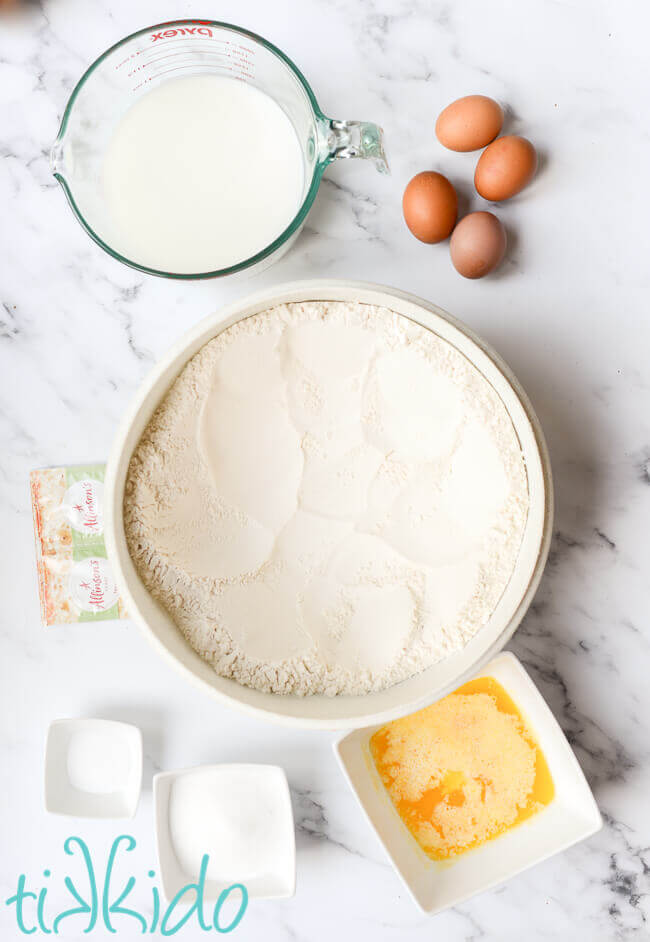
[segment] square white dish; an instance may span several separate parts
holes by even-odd
[[[202,855],[209,854],[204,899],[214,901],[225,888],[235,883],[244,884],[250,898],[278,899],[294,896],[296,875],[294,820],[288,783],[284,770],[277,766],[257,764],[222,764],[161,773],[153,777],[154,811],[160,875],[164,895],[169,902],[185,885],[198,880]]]
[[[558,723],[522,665],[512,653],[504,652],[494,659],[474,677],[492,676],[502,685],[520,710],[546,758],[555,787],[555,796],[547,807],[502,835],[449,861],[439,862],[430,859],[421,849],[398,815],[375,767],[368,743],[379,725],[353,731],[335,743],[334,748],[343,772],[365,815],[413,899],[424,913],[432,915],[499,884],[597,832],[603,823],[591,791],[575,756]]]
[[[131,818],[135,815],[141,791],[143,755],[141,730],[132,725],[114,721],[82,718],[57,720],[50,725],[47,738],[45,762],[45,806],[48,811],[55,814],[89,818]]]

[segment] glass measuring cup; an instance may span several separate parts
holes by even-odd
[[[325,168],[335,159],[357,157],[372,159],[380,172],[388,171],[380,127],[371,123],[330,119],[321,112],[310,85],[292,61],[280,50],[253,32],[217,21],[188,19],[159,24],[136,32],[111,47],[93,63],[79,81],[68,101],[51,154],[51,171],[62,186],[73,212],[88,234],[113,257],[138,270],[164,277],[193,280],[262,270],[283,255],[298,235],[313,203]],[[103,160],[116,126],[136,100],[172,76],[198,75],[208,73],[234,78],[252,84],[275,100],[291,120],[301,145],[304,167],[302,203],[291,223],[264,250],[225,269],[192,273],[176,273],[152,268],[124,255],[115,247],[120,243],[102,187]]]

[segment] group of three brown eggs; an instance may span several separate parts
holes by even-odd
[[[408,183],[403,196],[403,211],[405,222],[414,236],[425,243],[441,242],[450,236],[450,255],[455,268],[464,277],[473,279],[482,277],[496,268],[504,256],[506,245],[506,235],[503,225],[493,213],[485,211],[469,213],[457,223],[458,201],[454,187],[446,177],[434,170],[419,173]],[[493,99],[480,95],[471,95],[456,100],[440,113],[435,128],[438,139],[448,149],[459,152],[467,152],[484,148],[475,169],[474,184],[479,195],[492,202],[506,200],[518,193],[531,181],[537,169],[537,156],[533,145],[525,138],[514,135],[499,137],[504,117],[502,107]]]

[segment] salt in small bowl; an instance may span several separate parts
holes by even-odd
[[[50,813],[86,818],[131,818],[135,815],[141,791],[143,756],[141,731],[132,725],[114,721],[87,719],[59,719],[50,725],[47,738],[45,764],[45,807]]]

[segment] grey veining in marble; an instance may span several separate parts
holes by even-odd
[[[648,112],[650,7],[632,0],[441,2],[425,0],[225,0],[196,7],[187,0],[13,2],[0,5],[0,486],[2,520],[0,704],[0,928],[3,939],[19,937],[5,905],[21,871],[36,881],[52,866],[52,905],[61,900],[62,845],[71,825],[42,811],[41,784],[44,735],[49,720],[66,715],[98,715],[139,722],[145,735],[145,791],[138,815],[128,828],[139,840],[133,871],[142,874],[154,863],[150,779],[156,770],[224,760],[278,761],[289,772],[297,824],[298,892],[294,900],[253,904],[236,933],[241,940],[419,940],[621,940],[650,935],[650,582],[648,575],[650,516],[650,268],[648,261],[650,135]],[[598,836],[431,921],[416,911],[355,804],[333,760],[330,735],[293,732],[248,719],[207,700],[157,658],[129,623],[42,630],[38,617],[27,477],[36,466],[105,459],[120,416],[147,370],[180,334],[228,300],[270,283],[317,275],[382,281],[429,298],[465,321],[498,349],[526,387],[547,434],[558,495],[552,554],[536,599],[511,644],[554,710],[593,788],[606,824]],[[158,281],[118,265],[90,241],[75,220],[49,170],[48,155],[68,96],[87,64],[112,43],[142,25],[197,13],[248,26],[281,46],[306,73],[326,114],[383,124],[393,175],[383,178],[364,162],[340,162],[329,170],[304,231],[290,255],[254,281],[189,284]],[[476,155],[445,152],[433,137],[435,115],[453,98],[472,92],[491,94],[508,104],[507,130],[530,136],[540,148],[542,168],[533,186],[498,209],[509,236],[508,258],[496,276],[479,283],[463,281],[451,267],[447,247],[417,244],[401,223],[401,192],[410,175],[425,168],[440,169],[458,186],[462,210],[484,206],[471,187]],[[113,826],[91,823],[78,828],[100,855],[117,832]]]

